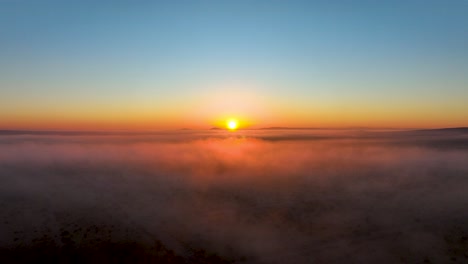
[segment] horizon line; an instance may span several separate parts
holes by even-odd
[[[54,129],[0,129],[0,135],[36,134],[36,135],[56,133],[70,135],[91,134],[95,135],[118,134],[149,134],[161,132],[192,131],[227,131],[235,134],[235,131],[229,131],[227,128],[211,127],[213,128],[197,129],[186,128],[172,129],[155,129],[141,130],[119,129],[92,130]],[[368,131],[385,130],[410,131],[418,132],[427,131],[456,131],[460,130],[468,132],[468,126],[463,127],[448,127],[426,128],[395,128],[387,127],[383,128],[365,127],[345,127],[341,128],[323,127],[272,127],[250,128],[238,128],[236,131],[250,131],[283,130],[370,130]]]

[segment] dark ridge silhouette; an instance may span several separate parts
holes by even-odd
[[[360,131],[358,130],[367,131],[390,130],[394,130],[396,128],[382,128],[362,127],[341,127],[337,128],[329,127],[284,127],[279,126],[275,127],[267,127],[255,129],[252,130],[342,130],[346,131],[347,130],[353,130]]]
[[[260,128],[257,130],[328,130],[331,128],[316,128],[298,127],[266,127],[264,128]]]
[[[468,127],[457,127],[453,128],[449,128],[429,129],[423,129],[406,131],[404,132],[411,133],[432,134],[436,135],[447,134],[468,134]]]
[[[317,140],[321,140],[345,138],[351,138],[349,137],[325,135],[316,135],[303,134],[299,135],[276,135],[260,136],[254,137],[260,139],[267,141],[302,141]]]

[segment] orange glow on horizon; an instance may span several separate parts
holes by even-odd
[[[448,120],[444,122],[438,122],[421,118],[417,122],[410,118],[405,119],[389,116],[382,120],[367,117],[347,116],[344,119],[334,115],[324,115],[321,119],[317,116],[310,117],[304,116],[288,115],[285,113],[274,120],[264,120],[253,122],[243,118],[236,119],[236,125],[234,129],[231,129],[235,124],[229,125],[230,117],[221,117],[213,121],[200,119],[157,117],[148,116],[137,118],[133,118],[130,116],[118,118],[107,118],[104,116],[97,117],[61,118],[49,118],[45,117],[31,118],[26,117],[18,118],[5,118],[0,123],[0,129],[53,130],[147,130],[170,129],[209,129],[213,127],[222,128],[233,130],[250,128],[254,129],[268,127],[285,127],[336,128],[350,128],[355,127],[378,128],[437,128],[467,126],[462,120]]]
[[[138,105],[132,104],[124,104],[109,106],[93,105],[84,109],[79,106],[72,105],[60,107],[61,111],[54,108],[48,108],[24,107],[7,111],[0,111],[0,129],[51,130],[132,130],[201,129],[220,128],[229,129],[227,122],[232,119],[236,121],[236,129],[252,129],[270,127],[351,128],[361,127],[372,128],[389,128],[414,129],[453,127],[460,127],[467,126],[466,119],[462,109],[455,105],[449,108],[435,107],[430,110],[425,107],[417,105],[402,105],[395,109],[389,109],[375,105],[370,106],[362,104],[344,104],[340,107],[322,102],[317,102],[313,104],[299,103],[293,105],[278,98],[271,100],[263,100],[254,94],[230,92],[225,97],[217,96],[205,98],[197,98],[197,102],[184,98],[167,106],[155,105],[150,102]],[[450,115],[451,112],[460,113],[457,115]]]

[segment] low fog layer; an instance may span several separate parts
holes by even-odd
[[[100,134],[0,133],[0,261],[30,261],[69,262],[73,260],[104,263],[118,260],[130,263],[156,261],[178,263],[466,263],[468,258],[468,134],[463,130],[443,131],[387,132],[283,130],[279,131],[247,131],[232,133],[221,131],[184,131],[153,134]]]

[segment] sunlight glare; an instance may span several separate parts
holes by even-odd
[[[238,124],[237,120],[231,119],[232,120],[228,120],[227,123],[227,127],[229,130],[233,130],[237,129],[238,125]]]

